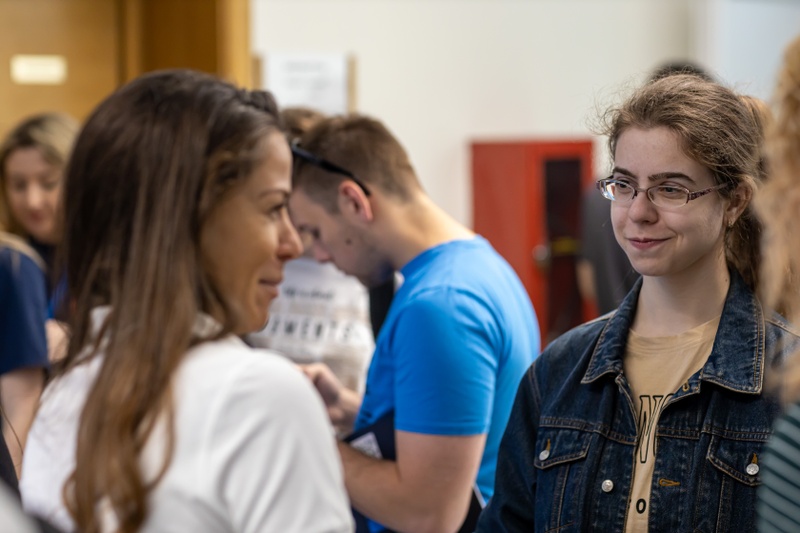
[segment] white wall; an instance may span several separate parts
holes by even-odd
[[[703,22],[695,27],[698,32],[695,39],[697,45],[696,54],[704,63],[714,66],[716,75],[740,91],[769,100],[782,58],[783,51],[790,41],[800,33],[800,0],[698,0],[694,5],[697,19]]]
[[[408,148],[421,180],[433,199],[461,221],[471,225],[469,142],[474,139],[555,136],[588,136],[587,119],[597,115],[596,106],[608,103],[615,94],[644,78],[653,67],[665,60],[691,58],[703,45],[694,41],[703,32],[697,28],[696,0],[252,0],[253,51],[268,60],[269,52],[320,52],[353,53],[357,60],[357,110],[381,118]]]

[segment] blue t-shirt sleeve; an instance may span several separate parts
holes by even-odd
[[[66,276],[62,276],[55,285],[49,299],[47,307],[47,319],[63,319],[64,312],[63,305],[64,301],[66,300],[67,286]]]
[[[474,435],[488,432],[492,411],[498,365],[498,333],[495,321],[486,307],[473,296],[455,289],[444,288],[419,295],[400,313],[393,337],[393,352],[396,356],[395,393],[395,426],[398,430],[435,435]]]
[[[46,287],[44,274],[31,258],[14,250],[3,248],[0,252],[0,326],[0,374],[26,367],[48,367],[48,358],[45,325],[47,314]]]

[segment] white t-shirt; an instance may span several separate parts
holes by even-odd
[[[150,494],[150,510],[142,532],[351,532],[352,518],[342,478],[342,468],[322,402],[306,378],[285,359],[267,351],[250,349],[235,335],[202,344],[191,349],[177,373],[174,390],[175,412],[175,452],[163,478]],[[43,394],[42,403],[28,437],[20,486],[24,507],[69,532],[75,528],[62,502],[62,486],[74,468],[78,421],[85,399],[103,359],[99,356],[52,383]],[[160,467],[165,440],[163,424],[152,433],[141,459],[146,478],[152,479]],[[113,530],[115,519],[108,511],[103,517],[104,531]]]

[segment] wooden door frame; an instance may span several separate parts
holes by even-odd
[[[254,87],[250,35],[250,0],[207,0],[214,3],[213,35],[203,35],[213,39],[216,56],[213,60],[213,73],[238,85],[248,87]],[[121,38],[120,49],[120,78],[123,83],[162,65],[149,64],[144,52],[147,44],[178,57],[178,64],[169,66],[193,66],[193,59],[167,41],[152,43],[145,43],[152,28],[148,17],[158,17],[161,11],[183,3],[188,10],[197,0],[117,0],[119,6]],[[193,21],[188,17],[182,20],[188,25]]]

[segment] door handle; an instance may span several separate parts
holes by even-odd
[[[552,256],[550,244],[541,244],[534,247],[531,253],[533,262],[541,270],[545,272],[550,269]]]

